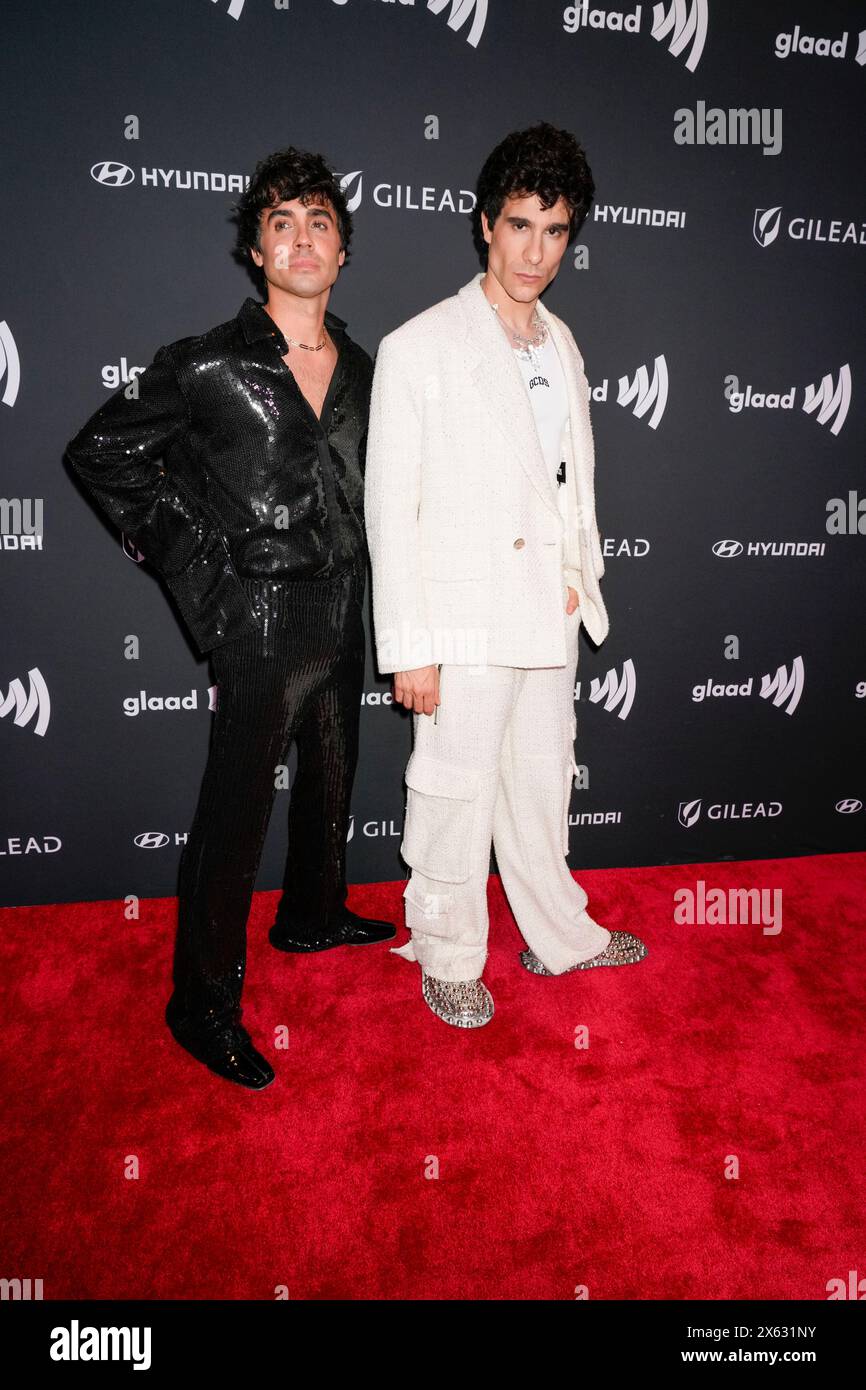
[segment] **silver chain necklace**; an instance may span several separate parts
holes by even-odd
[[[521,334],[510,325],[499,312],[499,305],[495,303],[490,306],[512,338],[515,354],[523,360],[530,361],[538,366],[539,360],[538,354],[547,340],[548,334],[547,326],[539,314],[537,308],[534,309],[532,322],[533,332],[531,336]]]

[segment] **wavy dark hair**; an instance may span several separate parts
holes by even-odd
[[[353,223],[346,198],[336,175],[322,156],[289,146],[268,156],[257,164],[247,188],[234,206],[233,211],[237,229],[234,258],[248,268],[263,290],[265,283],[263,269],[255,265],[250,254],[251,247],[260,250],[260,215],[265,208],[276,206],[283,200],[300,199],[306,207],[316,197],[331,204],[336,215],[342,248],[345,252],[344,267],[349,262]]]
[[[595,191],[594,181],[583,148],[571,133],[543,121],[524,130],[512,132],[500,142],[485,161],[476,185],[476,204],[472,214],[473,238],[482,263],[487,266],[488,245],[484,238],[480,213],[484,211],[492,228],[507,198],[537,194],[544,208],[549,210],[562,196],[570,210],[568,246],[575,240],[591,207]]]

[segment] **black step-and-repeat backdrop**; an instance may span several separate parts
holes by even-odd
[[[475,181],[486,153],[508,132],[543,119],[573,130],[587,147],[597,199],[545,300],[574,330],[590,379],[610,637],[598,650],[582,635],[575,696],[582,781],[572,796],[572,868],[758,857],[862,849],[866,488],[863,330],[866,217],[862,176],[866,14],[863,5],[672,0],[617,9],[523,0],[5,0],[1,21],[5,223],[0,244],[0,429],[2,433],[1,902],[7,905],[172,893],[207,754],[214,689],[209,662],[197,659],[162,581],[100,516],[61,461],[64,445],[96,406],[149,362],[157,346],[233,317],[253,283],[232,259],[231,205],[260,157],[289,143],[322,152],[343,177],[356,221],[352,257],[332,292],[331,305],[372,355],[383,333],[464,284],[478,269],[469,227]],[[370,646],[349,854],[350,882],[406,878],[399,851],[412,720],[390,703],[390,681],[377,676]],[[279,790],[257,886],[280,885],[290,790]]]

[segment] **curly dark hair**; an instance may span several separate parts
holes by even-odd
[[[567,245],[571,245],[576,238],[592,204],[595,186],[584,150],[573,135],[546,122],[540,122],[529,128],[508,134],[486,159],[476,184],[476,204],[472,214],[473,239],[483,264],[487,265],[488,245],[484,238],[480,214],[484,211],[492,228],[507,197],[538,195],[544,209],[552,208],[561,196],[570,208],[570,221]]]
[[[233,208],[237,231],[233,257],[247,267],[263,289],[265,281],[263,270],[252,261],[250,248],[260,249],[260,216],[263,209],[278,205],[281,200],[300,199],[305,206],[317,197],[331,204],[336,214],[342,248],[345,252],[344,265],[349,261],[353,223],[339,179],[322,156],[289,146],[270,155],[257,164],[248,186]]]

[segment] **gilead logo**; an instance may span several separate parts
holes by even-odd
[[[57,1326],[51,1330],[50,1358],[56,1361],[131,1361],[135,1370],[149,1369],[151,1365],[151,1329],[147,1327],[103,1327],[87,1326],[81,1327],[77,1319],[73,1319],[69,1327]]]
[[[787,236],[792,240],[835,244],[848,242],[858,245],[866,245],[866,223],[834,219],[825,224],[822,218],[797,216],[789,219],[785,228]],[[757,208],[754,213],[752,230],[754,239],[761,248],[767,248],[776,241],[782,226],[782,208],[780,204],[769,208]]]
[[[347,209],[351,214],[358,209],[362,200],[363,192],[363,171],[357,170],[340,176],[339,182],[341,190],[346,197]]]
[[[705,813],[708,820],[740,820],[780,816],[783,809],[782,803],[778,801],[753,803],[715,803],[708,806]],[[677,820],[685,828],[691,828],[701,819],[702,809],[702,797],[679,803]]]

